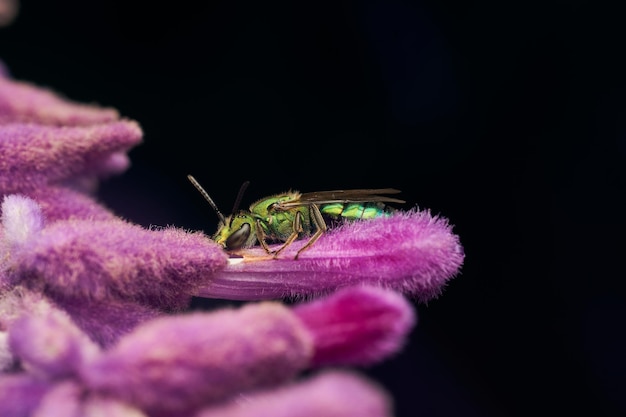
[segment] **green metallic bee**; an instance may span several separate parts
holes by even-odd
[[[383,203],[406,203],[402,200],[385,196],[385,194],[395,194],[401,192],[393,188],[342,190],[303,193],[291,191],[263,198],[252,204],[248,210],[238,210],[239,202],[248,182],[242,185],[230,216],[224,217],[208,194],[192,175],[187,175],[190,181],[209,203],[218,215],[219,221],[218,231],[211,238],[230,252],[254,246],[257,242],[270,254],[275,258],[299,237],[310,236],[308,242],[301,247],[295,255],[295,260],[304,251],[312,246],[327,229],[326,216],[331,219],[369,219],[389,214],[390,209]],[[284,242],[282,246],[273,252],[269,247],[267,240]]]

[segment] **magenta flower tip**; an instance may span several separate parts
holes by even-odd
[[[432,216],[428,211],[408,211],[372,220],[351,222],[326,233],[309,249],[294,260],[295,252],[306,243],[306,239],[296,241],[276,259],[272,259],[260,248],[254,248],[243,253],[243,258],[231,259],[229,265],[218,273],[207,287],[203,287],[199,295],[206,297],[247,300],[314,295],[333,291],[341,287],[364,284],[393,289],[425,301],[439,295],[446,283],[458,273],[464,260],[464,251],[446,218]]]
[[[403,347],[407,336],[415,324],[416,318],[412,305],[401,295],[395,291],[372,287],[352,287],[343,289],[332,295],[315,301],[297,306],[293,311],[305,324],[314,337],[315,353],[313,360],[313,366],[342,365],[369,365],[387,358],[396,353]]]

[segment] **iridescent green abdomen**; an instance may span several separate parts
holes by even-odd
[[[372,202],[370,203],[334,203],[322,205],[319,210],[323,214],[333,218],[360,219],[370,219],[390,214],[385,205],[381,203]]]

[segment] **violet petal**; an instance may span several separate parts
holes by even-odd
[[[58,384],[45,395],[31,417],[147,417],[147,415],[139,410],[127,404],[118,401],[112,398],[105,398],[90,394],[77,381],[71,380],[67,380]]]
[[[24,194],[34,200],[40,205],[43,216],[48,224],[60,220],[74,219],[95,220],[112,220],[116,218],[115,214],[103,205],[99,204],[95,199],[82,193],[66,187],[58,186],[48,186],[43,188],[26,193]]]
[[[40,293],[33,293],[20,286],[16,286],[8,289],[0,293],[0,330],[4,331],[8,331],[14,321],[21,317],[26,312],[39,308],[50,309],[49,301]]]
[[[223,406],[206,409],[195,417],[316,417],[320,416],[329,417],[392,417],[392,404],[388,394],[375,384],[358,375],[343,371],[326,371],[306,381],[268,392],[263,392],[247,395],[239,401]]]
[[[236,393],[256,388],[274,385],[291,379],[308,366],[312,353],[311,337],[291,311],[279,303],[265,303],[245,306],[238,310],[223,310],[211,314],[200,313],[160,318],[141,325],[83,370],[83,381],[92,389],[136,405],[152,415],[164,415],[188,412],[206,404],[224,399]]]
[[[118,341],[120,337],[131,332],[140,323],[159,317],[165,313],[138,303],[115,300],[107,300],[101,301],[93,300],[86,302],[85,298],[70,298],[66,297],[62,299],[54,298],[55,303],[70,315],[74,323],[95,342],[104,347],[109,347]]]
[[[52,382],[27,374],[0,374],[0,416],[5,417],[30,417],[32,412],[38,405],[43,397],[52,386]]]
[[[76,380],[67,380],[56,384],[53,388],[48,391],[30,417],[83,417],[81,399],[86,394],[84,389]]]
[[[31,314],[35,312],[41,316],[46,316],[48,311],[60,309],[71,317],[73,323],[93,341],[103,347],[108,347],[118,340],[121,336],[128,333],[140,323],[160,316],[165,313],[137,303],[117,300],[108,300],[102,301],[66,298],[61,300],[44,297],[42,293],[30,291],[21,286],[15,286],[0,295],[0,331],[4,334],[13,326],[13,322],[26,314]],[[8,349],[8,342],[6,351],[12,359],[13,355]]]
[[[125,152],[117,152],[111,154],[94,164],[93,171],[96,174],[101,177],[106,177],[123,173],[130,167],[131,163],[130,159]]]
[[[91,358],[98,352],[98,348],[75,325],[67,314],[47,304],[47,309],[44,303],[40,303],[30,313],[26,313],[12,323],[9,332],[9,344],[16,357],[20,359],[23,367],[34,373],[52,378],[57,378],[71,376],[83,363]]]
[[[315,366],[342,365],[369,365],[380,361],[399,351],[403,346],[409,333],[415,324],[415,314],[411,304],[401,295],[391,290],[369,287],[349,287],[341,290],[325,298],[296,306],[293,311],[305,324],[314,337],[315,353],[312,363]]]
[[[5,194],[35,190],[41,188],[49,183],[60,181],[79,174],[86,175],[103,174],[103,161],[120,152],[124,152],[141,142],[143,133],[139,125],[134,121],[123,120],[106,124],[93,125],[82,127],[61,127],[30,124],[18,124],[0,125],[0,153],[3,157],[3,163],[0,173],[0,192]]]
[[[177,309],[186,307],[199,285],[206,284],[216,270],[226,264],[226,256],[215,243],[200,233],[189,233],[181,229],[169,228],[158,230],[146,230],[139,226],[120,220],[104,221],[69,220],[57,222],[43,229],[38,237],[12,256],[12,283],[20,283],[31,288],[41,288],[55,299],[85,299],[85,303],[95,300],[115,299],[138,302],[163,309]]]
[[[313,295],[330,292],[342,287],[363,284],[379,286],[396,290],[425,301],[439,295],[446,283],[458,273],[463,262],[464,254],[458,236],[452,233],[452,228],[445,218],[432,216],[428,211],[409,211],[371,220],[350,222],[326,233],[297,259],[293,259],[296,252],[307,240],[297,240],[276,259],[272,259],[263,249],[256,247],[243,252],[243,258],[230,259],[229,265],[216,274],[210,284],[202,288],[198,295],[204,297],[243,300],[252,300]]]
[[[115,109],[77,103],[69,100],[54,91],[26,82],[14,80],[7,77],[0,77],[0,124],[5,124],[11,122],[34,122],[39,124],[76,126],[110,122],[119,118],[119,114]]]
[[[83,404],[81,417],[148,417],[148,415],[136,408],[130,405],[111,398],[94,396],[87,397]],[[47,417],[49,416],[43,413],[40,417]]]

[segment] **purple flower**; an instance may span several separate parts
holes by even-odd
[[[13,293],[14,319],[4,323],[9,335],[9,347],[24,378],[16,382],[14,378],[0,377],[0,387],[17,385],[14,395],[0,402],[0,416],[29,415],[10,412],[27,400],[35,403],[33,415],[43,415],[46,410],[82,410],[96,403],[108,407],[120,407],[156,416],[191,415],[204,409],[204,415],[216,415],[212,407],[250,395],[251,401],[269,410],[303,397],[306,392],[319,393],[338,405],[342,399],[340,392],[352,399],[364,398],[364,402],[356,407],[339,407],[336,416],[350,416],[361,407],[377,416],[388,416],[389,401],[383,390],[351,374],[333,373],[318,377],[309,382],[297,383],[299,374],[329,361],[322,358],[332,352],[332,363],[352,363],[351,356],[364,364],[373,364],[389,356],[389,351],[379,349],[377,354],[363,354],[372,345],[401,345],[414,324],[413,310],[405,299],[396,293],[381,289],[352,287],[317,301],[290,309],[278,302],[249,304],[239,309],[226,309],[212,313],[201,312],[159,318],[143,323],[106,350],[101,350],[83,334],[65,314],[39,295],[28,292]],[[303,409],[305,417],[330,408],[328,404],[313,404],[309,402]],[[21,387],[38,379],[48,382],[38,385],[40,393],[36,396]],[[316,318],[319,314],[334,318],[335,332],[328,330],[328,320]],[[229,413],[238,412],[235,403],[227,406]],[[273,396],[268,389],[285,386]],[[253,415],[253,410],[239,410],[246,415]],[[336,332],[339,328],[354,329],[347,332]],[[337,307],[349,302],[350,306]]]
[[[391,400],[384,390],[350,371],[324,371],[327,366],[365,366],[380,362],[401,350],[416,321],[414,308],[400,293],[425,301],[436,296],[461,267],[464,254],[458,239],[446,219],[415,210],[375,220],[348,223],[327,233],[295,261],[292,256],[306,241],[297,241],[275,260],[256,247],[245,252],[243,258],[231,258],[205,234],[172,227],[146,229],[122,219],[95,199],[98,182],[129,168],[128,150],[142,142],[142,130],[136,122],[121,119],[115,110],[73,103],[51,91],[8,78],[6,70],[0,77],[0,194],[2,205],[0,236],[0,371],[0,416],[76,416],[89,415],[166,417],[255,416],[348,416],[383,417],[391,415]],[[212,312],[184,312],[193,296],[254,300],[286,298],[309,299],[290,308],[275,300]]]
[[[199,285],[206,285],[214,270],[224,265],[227,256],[206,236],[173,228],[147,230],[123,220],[97,201],[94,194],[99,180],[124,171],[130,163],[126,153],[142,141],[142,131],[137,122],[119,119],[118,111],[74,103],[38,86],[4,77],[0,80],[0,193],[2,200],[2,227],[0,231],[0,294],[15,287],[26,287],[43,293],[72,316],[73,320],[96,341],[105,347],[143,321],[161,314],[186,307]]]
[[[97,202],[93,197],[99,179],[124,172],[131,164],[126,154],[131,148],[141,143],[143,134],[139,125],[135,121],[120,119],[118,112],[114,109],[72,102],[48,89],[44,89],[33,84],[14,80],[5,71],[0,78],[0,185],[0,196],[16,193],[31,197],[39,203],[48,222],[70,218],[101,219],[111,219],[115,217],[108,209]]]
[[[306,240],[296,241],[276,259],[272,259],[260,247],[245,251],[243,258],[231,259],[227,267],[219,271],[207,287],[201,289],[199,296],[246,300],[313,295],[330,292],[346,286],[366,284],[391,288],[425,301],[439,295],[447,281],[457,274],[463,262],[464,256],[463,248],[446,219],[432,216],[428,211],[409,211],[371,220],[351,222],[325,234],[296,260],[293,256]]]

